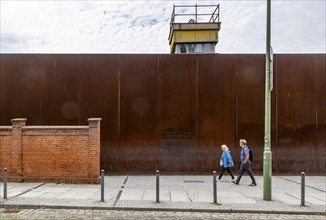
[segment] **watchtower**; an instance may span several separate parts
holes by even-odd
[[[179,6],[173,5],[173,9],[171,17],[170,26],[169,40],[170,50],[171,54],[190,53],[215,53],[215,47],[218,41],[218,33],[220,29],[221,23],[219,20],[219,13],[220,9],[219,5],[199,5],[187,5]]]

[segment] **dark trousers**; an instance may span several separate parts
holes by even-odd
[[[234,178],[234,177],[229,167],[225,168],[223,166],[220,172],[220,174],[218,178],[219,179],[221,179],[225,170],[227,170],[227,171],[231,176],[233,180]]]
[[[237,177],[236,182],[240,182],[240,180],[244,172],[247,171],[252,181],[252,183],[256,183],[256,181],[252,173],[251,166],[252,165],[247,163],[245,164],[241,164],[241,165],[238,176]]]

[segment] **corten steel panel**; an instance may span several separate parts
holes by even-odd
[[[74,125],[85,124],[87,121],[80,122],[81,108],[80,110],[81,102],[81,91],[80,68],[80,56],[62,55],[48,55],[46,56],[38,55],[43,58],[44,71],[42,74],[42,89],[40,95],[42,98],[41,104],[42,108],[42,125]],[[27,115],[27,124],[35,124]],[[26,83],[30,83],[28,80]],[[32,59],[30,62],[33,63]]]
[[[326,54],[316,56],[316,67],[317,73],[316,86],[316,99],[317,103],[316,118],[316,150],[317,154],[316,161],[316,168],[315,173],[326,173],[326,116],[326,97],[325,93],[326,89],[325,90],[326,80]]]
[[[219,72],[220,71],[214,72],[215,68],[215,55],[208,55],[197,56],[197,70],[198,68],[197,76],[198,80],[196,88],[197,97],[196,108],[196,128],[197,162],[197,170],[209,174],[213,171],[217,169],[218,153],[220,153],[220,148],[216,146],[217,140],[219,140],[218,135],[222,129],[217,129],[221,123],[217,119],[217,118],[221,111],[219,111],[218,106],[219,104],[217,99],[220,94],[219,89],[220,82],[216,77]]]
[[[297,172],[301,171],[310,172],[316,172],[316,158],[318,153],[316,150],[316,121],[317,117],[316,82],[316,57],[313,55],[278,55],[276,72],[277,82],[277,112],[278,127],[277,136],[278,140],[277,145],[277,170],[280,172]]]
[[[219,159],[222,153],[220,147],[222,144],[226,144],[234,154],[235,122],[234,118],[235,114],[235,76],[236,68],[234,64],[235,58],[231,55],[200,55],[198,58],[198,121],[197,143],[198,153],[197,160],[199,173],[207,173],[219,169]]]
[[[236,117],[236,143],[235,143],[237,154],[236,159],[237,165],[236,169],[238,169],[240,165],[239,160],[241,149],[239,145],[239,139],[247,139],[247,145],[252,147],[255,152],[255,162],[251,165],[254,171],[262,169],[264,138],[264,118],[265,76],[265,55],[238,55],[236,65]]]
[[[152,173],[157,169],[157,132],[158,128],[157,124],[157,105],[158,95],[157,91],[158,75],[158,56],[148,55],[126,55],[121,58],[119,63],[120,67],[119,78],[120,121],[119,130],[119,145],[117,149],[118,154],[115,154],[114,159],[110,164],[112,164],[112,170],[119,172],[140,173],[138,171]]]
[[[198,105],[197,144],[198,152],[197,157],[198,171],[202,173],[207,173],[219,169],[219,159],[221,155],[221,144],[227,144],[232,152],[232,146],[234,146],[235,122],[233,119],[235,114],[234,108],[235,98],[235,86],[233,86],[235,69],[235,61],[232,59],[228,59],[232,56],[208,55],[200,55],[198,58]],[[228,74],[223,74],[226,69],[228,70]]]
[[[159,55],[159,74],[158,78],[159,82],[158,89],[159,122],[158,123],[159,128],[158,135],[159,133],[158,160],[158,168],[164,172],[175,173],[194,172],[196,169],[196,145],[195,141],[196,133],[196,88],[197,76],[196,72],[197,68],[197,55]]]
[[[11,125],[11,118],[27,117],[35,123],[40,125],[41,106],[40,101],[41,97],[40,94],[43,68],[41,56],[33,55],[20,56],[14,55],[1,55],[1,76],[2,80],[1,85],[1,113],[1,125]]]

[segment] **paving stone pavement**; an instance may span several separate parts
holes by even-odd
[[[276,214],[240,213],[217,213],[195,212],[182,212],[160,211],[136,211],[98,210],[64,209],[0,209],[0,219],[3,220],[26,219],[63,219],[72,220],[95,219],[142,219],[212,219],[259,219],[263,220],[276,219],[295,219],[299,220],[304,219],[320,219],[324,220],[326,216],[316,215],[298,215]]]
[[[292,214],[289,219],[293,219],[293,214],[305,217],[300,219],[310,219],[319,215],[325,219],[326,211],[326,176],[306,176],[306,202],[304,207],[300,206],[300,197],[301,193],[300,178],[287,176],[272,176],[272,201],[266,201],[262,200],[263,190],[263,176],[256,176],[258,186],[250,187],[250,177],[244,176],[241,180],[240,185],[233,184],[230,177],[226,175],[217,184],[217,204],[213,204],[213,176],[160,176],[160,202],[156,204],[156,176],[105,176],[105,202],[100,202],[100,184],[73,184],[51,183],[8,183],[8,199],[3,199],[3,183],[0,192],[0,208],[4,208],[1,214],[2,219],[26,213],[33,213],[31,218],[44,218],[39,216],[46,215],[56,209],[61,209],[55,213],[65,213],[73,219],[77,217],[68,214],[72,212],[81,213],[81,209],[88,213],[97,213],[88,219],[101,219],[101,213],[116,215],[123,213],[122,218],[130,212],[134,214],[139,212],[144,213],[145,217],[152,218],[153,213],[164,213],[168,215],[175,213],[183,213],[179,218],[190,215],[192,219],[200,218],[213,218],[226,215],[227,217],[241,213],[246,216],[254,215],[259,219],[271,219],[264,215],[272,215],[275,220],[282,214]],[[17,213],[6,213],[10,208],[21,210]],[[282,219],[286,219],[288,215],[284,215]],[[89,218],[81,215],[81,219]],[[162,218],[166,215],[157,214]],[[65,208],[71,210],[64,212]],[[198,218],[197,213],[202,213]]]

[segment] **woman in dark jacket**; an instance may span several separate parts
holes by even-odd
[[[223,152],[221,156],[220,161],[221,171],[218,179],[220,180],[222,177],[225,170],[231,175],[232,179],[233,180],[234,180],[234,176],[231,171],[230,168],[234,166],[234,165],[230,150],[228,148],[226,145],[222,145],[221,148]]]

